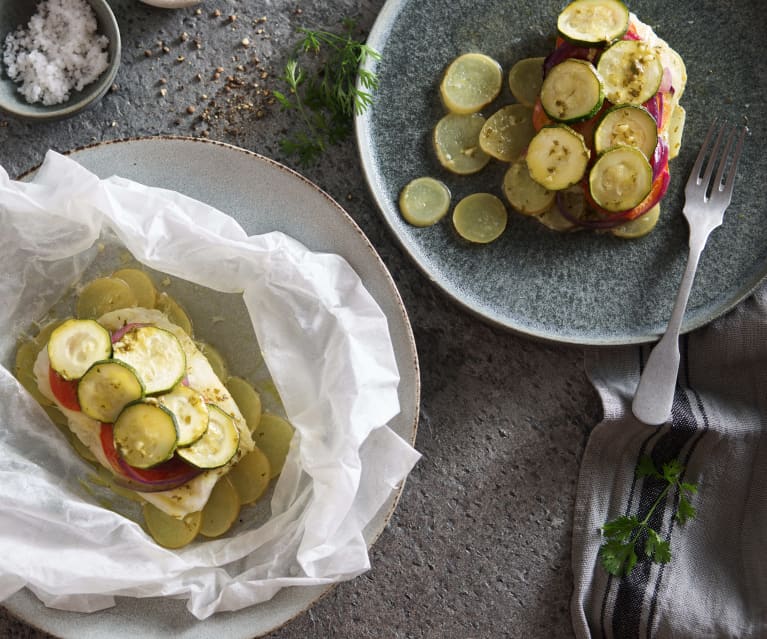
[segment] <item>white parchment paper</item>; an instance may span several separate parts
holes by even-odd
[[[221,610],[235,610],[269,599],[282,587],[324,584],[351,578],[370,568],[362,531],[405,478],[420,455],[385,425],[399,412],[397,389],[399,378],[386,318],[348,263],[338,255],[314,253],[280,232],[249,237],[230,216],[183,195],[117,178],[101,180],[70,159],[50,151],[31,183],[15,182],[0,167],[0,363],[0,511],[0,602],[26,585],[48,606],[86,612],[113,606],[115,596],[186,598],[189,611],[200,620]],[[86,465],[11,373],[18,334],[41,317],[98,257],[105,236],[114,237],[144,265],[223,293],[241,292],[266,363],[296,432],[286,464],[273,492],[269,519],[227,538],[195,543],[176,552],[158,547],[136,522],[104,507],[80,488]]]

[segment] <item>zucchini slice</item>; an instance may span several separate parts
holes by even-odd
[[[190,446],[177,448],[177,454],[195,467],[203,469],[209,469],[221,467],[231,460],[237,452],[239,445],[239,432],[231,416],[215,405],[208,404],[210,418],[208,427],[204,435]]]
[[[526,160],[531,177],[538,183],[549,190],[560,190],[568,187],[580,181],[585,174],[590,155],[583,136],[564,124],[544,126],[531,141],[526,154]]]
[[[557,21],[557,30],[562,37],[574,44],[585,46],[595,46],[611,42],[622,37],[628,29],[630,17],[628,9],[624,3],[619,0],[574,0],[560,12]]]
[[[131,467],[143,469],[150,468],[169,459],[176,449],[178,435],[175,417],[168,409],[151,400],[141,400],[125,407],[114,422],[113,431],[114,446],[121,458]]]
[[[650,163],[638,148],[626,146],[617,146],[603,153],[596,161],[589,174],[589,188],[591,196],[598,205],[606,210],[613,212],[627,211],[640,204],[650,191],[653,180],[653,172]]]
[[[111,336],[109,332],[95,320],[87,319],[71,319],[64,322],[53,331],[48,342],[47,350],[52,368],[65,379],[70,380],[78,379],[97,361],[108,359],[112,352]]]
[[[596,154],[600,154],[608,149],[618,145],[632,146],[641,150],[648,159],[652,156],[657,144],[658,136],[657,123],[654,117],[644,107],[637,105],[619,105],[610,109],[602,116],[594,132],[594,146]]]
[[[144,388],[135,371],[132,367],[118,360],[104,360],[93,364],[78,382],[77,389],[78,402],[83,413],[89,417],[105,423],[113,423],[126,405],[142,398],[144,394]]]
[[[551,119],[567,123],[579,122],[590,118],[597,114],[602,106],[604,98],[603,82],[594,66],[588,61],[575,58],[569,58],[551,68],[542,83],[540,98],[544,110]]]
[[[153,326],[137,326],[123,335],[112,347],[113,358],[124,362],[133,367],[144,386],[147,395],[165,392],[174,387],[186,375],[186,357],[180,342],[172,332]]]
[[[642,104],[655,95],[660,88],[664,72],[659,52],[646,42],[634,40],[621,40],[612,45],[603,52],[597,64],[597,69],[604,82],[605,97],[614,104]]]
[[[172,412],[175,417],[178,434],[177,446],[187,446],[198,440],[206,432],[209,422],[209,411],[202,395],[197,391],[182,384],[178,384],[171,392],[161,395],[157,399],[162,405]]]

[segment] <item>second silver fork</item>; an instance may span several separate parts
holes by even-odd
[[[680,360],[679,335],[687,303],[701,254],[711,232],[722,223],[724,213],[731,201],[737,168],[745,136],[745,128],[723,126],[717,127],[716,122],[711,125],[698,155],[685,189],[685,203],[683,211],[689,226],[689,251],[687,263],[666,332],[652,351],[644,369],[632,405],[632,411],[639,420],[650,425],[664,424],[670,416]]]

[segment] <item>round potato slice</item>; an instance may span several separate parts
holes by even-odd
[[[216,348],[205,342],[195,342],[198,348],[208,361],[217,377],[222,381],[225,381],[228,377],[228,367],[225,360],[221,354]]]
[[[80,291],[76,305],[76,316],[81,319],[95,319],[110,311],[137,306],[137,299],[132,289],[124,280],[112,277],[105,277],[92,280]]]
[[[611,229],[612,235],[625,239],[634,239],[642,237],[646,235],[656,226],[659,219],[661,209],[660,204],[657,204],[646,213],[633,220],[628,221]]]
[[[258,428],[262,415],[262,406],[261,397],[250,382],[240,377],[232,376],[226,380],[225,386],[232,396],[246,422],[251,433],[252,433]]]
[[[433,139],[437,157],[442,166],[454,173],[464,175],[476,173],[486,166],[491,157],[480,148],[479,135],[486,121],[484,117],[478,114],[463,115],[452,113],[443,117],[435,126]]]
[[[202,520],[199,533],[206,537],[213,538],[225,534],[231,527],[238,517],[241,505],[239,495],[229,478],[225,476],[218,481],[211,492],[209,499],[202,511]]]
[[[467,53],[456,58],[448,67],[443,77],[440,87],[440,92],[444,103],[447,109],[454,113],[468,114],[477,112],[496,98],[500,92],[502,84],[502,70],[500,64],[489,56],[478,53]]]
[[[168,320],[180,327],[190,336],[193,334],[193,327],[190,319],[178,302],[166,293],[161,293],[157,298],[155,308],[163,312],[168,318]]]
[[[561,232],[571,231],[575,229],[576,225],[562,214],[557,206],[553,206],[534,218],[537,220],[547,228],[554,231]]]
[[[140,269],[132,268],[125,268],[114,272],[111,276],[116,278],[121,279],[127,283],[133,292],[136,298],[138,306],[149,309],[154,308],[157,295],[157,290],[152,280],[148,274]]]
[[[294,432],[292,425],[284,419],[276,415],[266,413],[262,415],[259,425],[253,434],[255,443],[268,459],[271,468],[270,479],[279,475],[282,470]]]
[[[38,403],[45,407],[53,403],[40,392],[33,370],[34,364],[41,349],[33,339],[20,344],[17,350],[14,367],[14,375],[19,382],[34,398]]]
[[[479,136],[479,141],[481,149],[490,156],[505,162],[514,162],[524,151],[536,132],[532,122],[532,108],[519,104],[513,104],[501,108],[488,118],[481,130]]]
[[[513,208],[524,215],[538,215],[550,208],[554,203],[556,196],[555,192],[547,189],[531,178],[526,161],[522,158],[513,163],[505,173],[502,187],[505,196]]]
[[[500,199],[494,195],[487,193],[476,193],[463,198],[456,206],[453,213],[453,224],[459,235],[470,242],[483,244],[491,242],[498,238],[506,228],[507,220],[507,211]]]
[[[227,476],[235,487],[239,496],[241,504],[245,505],[253,503],[260,499],[268,487],[272,473],[268,458],[259,448],[255,448],[241,459],[231,470]]]
[[[401,191],[399,199],[399,207],[404,219],[412,225],[420,227],[431,226],[443,218],[449,209],[451,197],[449,189],[443,182],[434,178],[423,176],[410,181]]]
[[[509,87],[513,95],[520,103],[529,107],[533,107],[540,93],[543,77],[544,57],[535,57],[533,58],[525,58],[520,60],[514,64],[509,72]]]
[[[172,549],[180,548],[191,543],[200,531],[202,520],[201,512],[192,513],[181,519],[171,517],[151,504],[145,503],[142,508],[145,523],[150,535],[161,546]]]

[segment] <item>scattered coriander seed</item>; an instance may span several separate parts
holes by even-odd
[[[186,32],[182,32],[179,37],[180,41],[182,42],[186,42],[189,38],[189,34]]]
[[[167,54],[168,53],[170,52],[170,48],[166,45],[165,44],[162,48],[163,53]]]
[[[237,20],[237,16],[235,14],[231,14],[228,18],[229,22],[233,23],[234,22]]]
[[[185,58],[183,55],[179,55],[176,60],[177,60],[178,63],[184,62]]]
[[[221,11],[218,9],[214,9],[212,13],[212,16],[215,17],[220,17],[221,15]]]
[[[159,83],[159,84],[163,85],[167,84],[167,79],[165,78],[160,78]]]
[[[204,79],[203,78],[201,73],[198,73],[195,75],[195,79],[199,82],[200,82]]]
[[[242,47],[249,47],[250,45],[250,39],[246,37],[241,40]]]
[[[147,57],[151,57],[152,55],[152,51],[148,49],[144,50],[144,56]]]
[[[221,66],[219,66],[215,69],[216,73],[220,73],[219,74],[224,72],[224,68]]]
[[[187,113],[191,114],[195,113],[196,109],[197,108],[193,105],[189,105],[186,110],[187,112]]]
[[[167,89],[164,87],[159,90],[159,93],[161,97],[165,97],[167,94]]]
[[[202,10],[200,8],[196,8],[198,9],[195,9],[195,15],[202,15]]]

